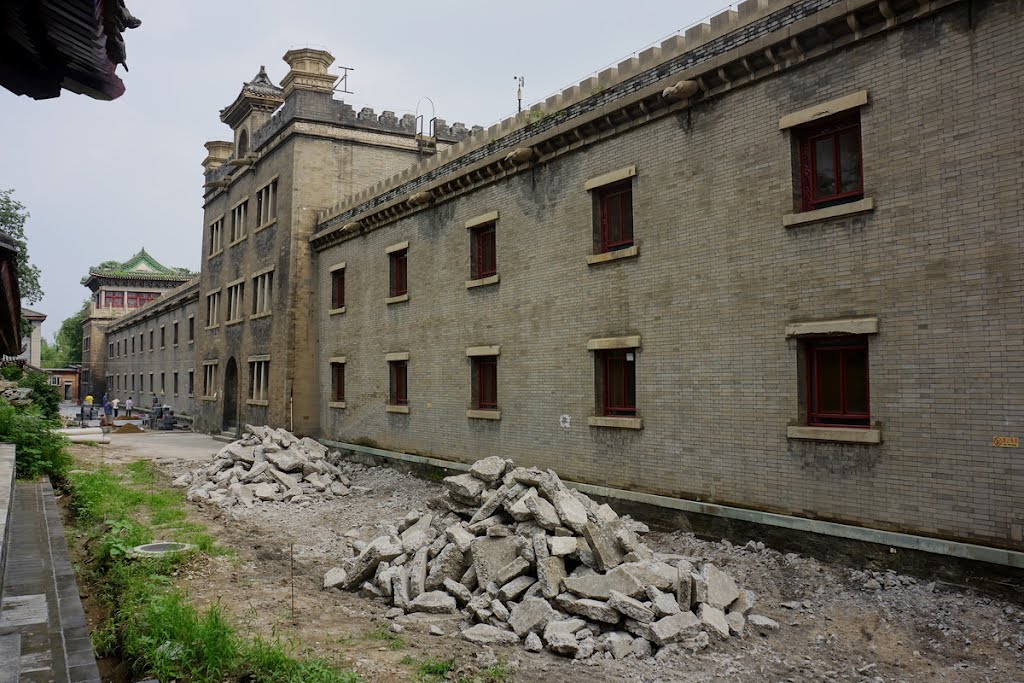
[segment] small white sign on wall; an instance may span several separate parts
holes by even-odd
[[[564,414],[559,416],[559,423],[561,427],[566,429],[570,428],[571,424],[571,418],[568,414]]]

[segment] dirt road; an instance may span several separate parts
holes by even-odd
[[[588,660],[576,661],[514,647],[488,649],[470,644],[459,637],[459,616],[406,615],[389,622],[385,603],[353,593],[320,590],[324,572],[350,555],[353,541],[373,539],[412,509],[426,510],[428,501],[442,491],[437,483],[383,467],[370,468],[355,464],[347,466],[353,490],[348,496],[317,502],[305,508],[285,503],[262,503],[251,509],[192,506],[196,518],[207,523],[221,544],[235,549],[236,556],[200,559],[181,578],[181,584],[199,607],[218,601],[245,631],[294,639],[302,648],[355,668],[368,681],[417,680],[418,666],[426,660],[456,660],[450,680],[595,681],[767,681],[950,682],[1024,683],[1024,607],[954,586],[887,573],[865,573],[862,568],[834,566],[796,555],[699,539],[688,533],[651,532],[644,540],[657,551],[694,555],[712,560],[759,596],[755,611],[781,623],[779,631],[716,642],[696,653],[667,646],[656,658],[611,660],[601,653]],[[210,457],[223,445],[200,435],[149,434],[118,438],[105,447],[75,447],[75,456],[93,463],[123,463],[142,458],[152,459],[168,482]],[[430,626],[438,625],[445,635],[430,635]]]

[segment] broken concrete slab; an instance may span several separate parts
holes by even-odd
[[[627,617],[641,623],[652,623],[655,619],[655,614],[653,610],[647,607],[637,600],[615,590],[611,590],[607,604],[611,607]]]
[[[735,580],[728,574],[720,569],[712,563],[708,562],[702,568],[700,574],[706,587],[705,602],[721,610],[725,608],[740,596]]]
[[[722,639],[727,639],[730,634],[729,624],[722,610],[709,604],[705,603],[700,605],[699,610],[697,615],[704,626],[709,635],[716,636]]]
[[[520,637],[514,633],[497,627],[485,624],[477,624],[467,629],[464,629],[461,633],[462,637],[467,641],[482,645],[514,645],[520,643]]]
[[[431,614],[447,614],[454,613],[458,610],[455,598],[443,591],[431,591],[420,594],[409,603],[408,610],[414,612],[423,612]]]
[[[521,637],[532,631],[543,631],[549,622],[558,618],[558,614],[544,598],[527,598],[513,607],[509,623],[515,633]]]
[[[497,456],[492,456],[474,462],[470,469],[470,474],[485,482],[491,483],[497,481],[504,474],[506,467],[506,461]]]
[[[622,563],[624,554],[615,536],[618,528],[614,522],[589,522],[584,528],[583,533],[589,547],[593,553],[597,564],[597,568],[601,571],[607,571]]]

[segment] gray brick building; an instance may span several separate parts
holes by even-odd
[[[221,114],[235,137],[207,144],[203,269],[197,293],[196,428],[233,433],[244,422],[270,423],[335,441],[464,462],[495,454],[556,471],[565,479],[699,505],[827,522],[1024,551],[1024,462],[1015,446],[1024,427],[1024,281],[1020,179],[1024,154],[1024,10],[1019,2],[831,0],[750,0],[486,130],[439,124],[431,137],[390,113],[357,112],[331,97],[330,54],[310,49],[286,54],[291,70],[279,89],[260,73]]]

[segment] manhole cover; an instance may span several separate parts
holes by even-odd
[[[173,542],[156,542],[138,546],[132,549],[133,554],[137,556],[157,556],[189,550],[193,548],[192,544]]]

